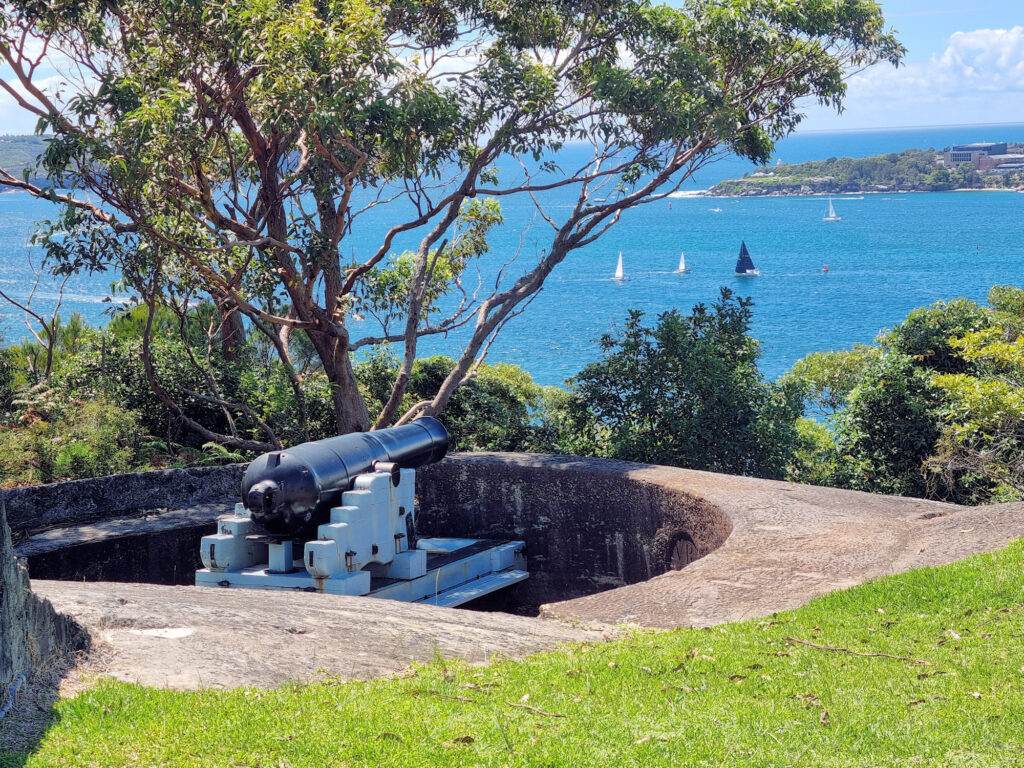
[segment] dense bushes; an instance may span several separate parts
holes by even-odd
[[[102,400],[88,402],[66,401],[61,406],[38,409],[39,401],[27,411],[25,424],[17,428],[8,427],[0,430],[0,477],[8,484],[19,484],[91,477],[130,471],[137,468],[146,446],[146,437],[136,413]]]
[[[758,343],[749,337],[750,303],[723,290],[721,300],[709,308],[699,304],[689,316],[670,311],[652,328],[644,327],[641,313],[632,313],[621,333],[602,339],[603,356],[570,382],[568,390],[538,387],[526,372],[513,365],[481,363],[467,383],[456,390],[442,416],[457,450],[544,451],[612,457],[779,478],[797,461],[799,396],[795,386],[764,383],[757,369]],[[11,355],[11,392],[21,392],[4,411],[6,459],[0,465],[4,483],[43,481],[157,465],[246,458],[245,452],[219,450],[185,426],[189,419],[210,430],[257,440],[270,432],[285,445],[332,435],[333,411],[328,380],[308,359],[294,378],[256,340],[237,346],[228,360],[202,331],[206,319],[158,314],[150,354],[159,386],[177,403],[176,411],[154,392],[146,376],[141,338],[143,319],[136,309],[97,331],[72,318],[50,351],[28,343]],[[356,363],[357,378],[370,410],[380,410],[389,394],[400,363],[388,347],[380,347]],[[436,356],[415,361],[400,412],[431,396],[456,364],[450,357]],[[48,356],[52,363],[44,376],[38,360]],[[301,353],[302,336],[296,333],[292,340]]]
[[[916,366],[913,359],[905,355],[893,353],[882,358],[868,368],[860,382],[851,392],[847,405],[837,417],[835,427],[838,459],[834,479],[836,485],[855,489],[901,495],[925,495],[925,478],[920,468],[933,450],[939,433],[936,412],[938,397],[925,371]]]
[[[157,381],[178,407],[175,411],[155,392],[146,375],[141,337],[144,321],[138,310],[124,314],[103,329],[89,328],[76,317],[57,328],[51,348],[32,342],[9,349],[0,359],[0,450],[0,480],[7,485],[63,479],[148,467],[246,459],[252,452],[220,448],[186,425],[190,419],[208,430],[260,441],[271,435],[285,445],[332,436],[334,420],[330,383],[311,359],[291,378],[276,356],[265,354],[257,336],[236,347],[228,360],[202,331],[205,319],[190,317],[183,323],[170,314],[158,315],[150,354]],[[453,396],[444,415],[455,446],[465,450],[525,450],[532,446],[542,391],[525,372],[514,366],[480,364],[472,379]],[[370,405],[382,405],[397,372],[398,359],[383,347],[356,364],[357,375]],[[416,361],[404,406],[429,397],[455,364],[451,358],[437,356]],[[298,353],[304,348],[301,333],[292,336]]]
[[[641,312],[632,312],[620,329],[600,339],[601,356],[561,388],[537,386],[526,372],[510,364],[480,364],[469,381],[455,392],[442,416],[458,450],[538,451],[617,458],[966,503],[1024,499],[1024,290],[996,285],[985,308],[962,298],[916,310],[873,345],[808,355],[775,383],[764,381],[757,368],[758,343],[749,336],[751,304],[725,290],[712,306],[697,305],[690,314],[666,312],[650,327]],[[89,328],[75,318],[56,326],[52,350],[25,343],[0,354],[0,478],[5,484],[48,481],[172,464],[245,459],[251,452],[219,448],[184,426],[189,418],[211,430],[259,441],[269,433],[286,445],[332,435],[334,421],[330,385],[311,357],[291,372],[252,340],[238,344],[229,360],[201,332],[203,321],[171,322],[166,316],[150,350],[157,379],[178,405],[177,412],[153,392],[145,372],[137,317],[128,314],[102,330]],[[398,370],[400,360],[385,346],[356,362],[356,376],[370,410],[382,408]],[[456,363],[436,355],[415,362],[399,413],[430,397]],[[802,419],[804,406],[816,418]],[[301,354],[302,336],[292,339]]]
[[[454,393],[441,417],[449,431],[452,445],[459,450],[483,450],[506,451],[529,450],[534,444],[543,389],[535,383],[527,372],[516,366],[505,364],[490,365],[482,362],[472,378]],[[379,348],[355,369],[370,411],[380,410],[387,398],[399,367],[399,360],[386,348]],[[455,366],[455,361],[448,356],[437,355],[415,361],[402,407],[403,412],[416,403],[431,398],[440,384]]]
[[[904,321],[878,339],[878,347],[811,355],[796,364],[784,379],[801,388],[810,405],[827,414],[830,440],[816,443],[815,461],[796,468],[794,478],[867,491],[912,495],[971,504],[1024,499],[1024,291],[1010,286],[996,286],[990,291],[988,308],[961,298],[912,311]]]
[[[569,395],[549,398],[544,438],[559,451],[774,478],[783,477],[798,445],[796,418],[801,415],[798,389],[764,382],[757,368],[758,343],[748,336],[751,313],[749,300],[737,299],[723,287],[720,300],[709,307],[699,304],[689,316],[673,311],[661,315],[654,327],[643,326],[641,312],[632,312],[621,332],[601,338],[602,358],[570,380]]]

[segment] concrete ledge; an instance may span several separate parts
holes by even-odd
[[[8,523],[14,533],[36,531],[55,526],[82,523],[111,516],[157,509],[180,509],[209,502],[238,500],[242,475],[246,465],[235,464],[226,466],[180,469],[133,473],[7,490],[3,492],[7,505]]]
[[[199,552],[201,537],[215,532],[217,517],[234,512],[234,502],[215,502],[199,504],[185,509],[151,512],[142,516],[113,517],[86,524],[50,528],[19,543],[15,550],[16,554],[27,561],[32,579],[86,581],[117,581],[175,585],[194,585],[195,571],[202,566]]]
[[[936,502],[663,467],[636,467],[627,474],[638,482],[655,483],[700,496],[729,516],[733,526],[731,535],[718,549],[680,571],[671,571],[647,581],[588,596],[542,606],[541,616],[584,622],[635,623],[653,627],[704,626],[759,617],[799,607],[815,597],[909,569],[951,563],[974,554],[996,550],[1024,536],[1024,503],[963,507]]]
[[[602,640],[601,633],[525,617],[443,608],[378,599],[316,594],[134,584],[47,582],[34,582],[33,587],[59,610],[73,615],[89,629],[98,651],[77,674],[106,677],[153,686],[180,689],[207,687],[270,686],[292,681],[322,679],[325,674],[346,679],[363,679],[400,672],[414,661],[430,661],[438,654],[479,664],[497,655],[516,656],[556,647],[560,642]]]
[[[86,624],[105,649],[100,670],[123,679],[170,686],[268,684],[310,675],[322,666],[343,677],[371,676],[398,669],[412,659],[431,659],[435,645],[445,653],[480,661],[495,653],[521,655],[566,641],[601,637],[575,628],[632,623],[655,627],[700,626],[767,615],[804,604],[817,595],[915,567],[941,564],[1000,547],[1024,535],[1024,503],[977,508],[679,469],[588,459],[518,454],[461,454],[419,471],[420,533],[454,536],[505,536],[526,539],[531,559],[531,597],[548,601],[540,615],[572,622],[572,626],[545,620],[334,596],[97,583],[36,582],[37,591]]]

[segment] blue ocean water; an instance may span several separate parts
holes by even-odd
[[[596,339],[623,321],[629,308],[645,310],[652,322],[657,313],[714,301],[723,285],[755,300],[753,334],[762,342],[761,370],[772,379],[809,352],[871,342],[880,330],[899,322],[912,308],[961,295],[982,302],[993,283],[1020,283],[1024,244],[1019,224],[1024,218],[1024,194],[1009,192],[948,192],[896,195],[840,196],[833,201],[841,222],[823,222],[828,202],[820,197],[722,199],[697,197],[665,199],[630,212],[600,241],[570,256],[556,269],[526,311],[507,325],[490,351],[489,360],[520,364],[542,384],[559,384],[597,356]],[[776,156],[789,163],[840,155],[860,156],[973,141],[1024,141],[1024,124],[798,134],[780,143]],[[24,299],[33,283],[28,242],[35,222],[52,215],[48,204],[16,192],[0,194],[0,291]],[[503,200],[505,223],[492,237],[493,249],[480,263],[480,278],[487,287],[502,264],[507,282],[531,266],[549,234],[528,201]],[[63,312],[76,311],[98,324],[109,309],[111,273],[76,278],[65,286]],[[750,169],[745,161],[729,158],[699,172],[683,189],[701,189]],[[357,257],[368,253],[388,219],[382,207],[366,217],[348,245]],[[9,342],[25,335],[21,311],[0,304],[0,330]],[[746,242],[761,277],[734,277],[733,269],[741,240]],[[457,332],[450,337],[431,337],[420,342],[422,352],[457,353],[462,338]],[[57,296],[57,286],[49,281],[37,288],[32,307],[48,312]],[[557,218],[572,202],[562,192],[545,197],[546,210]],[[628,279],[619,283],[611,279],[620,250]],[[685,251],[689,274],[674,274],[680,252]],[[569,147],[562,158],[568,165],[581,150]],[[465,283],[471,291],[478,278],[470,273]],[[379,331],[368,322],[362,330],[371,334]]]

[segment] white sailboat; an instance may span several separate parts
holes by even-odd
[[[621,281],[625,279],[623,265],[623,259],[621,250],[618,255],[618,260],[617,265],[613,279],[617,281]]]
[[[827,216],[823,217],[823,221],[838,221],[842,218],[836,214],[833,205],[832,198],[829,198],[829,207]]]
[[[685,257],[685,253],[681,252],[678,266],[675,273],[683,274],[687,273],[691,270],[686,266]]]

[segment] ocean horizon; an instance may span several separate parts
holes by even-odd
[[[1023,249],[1015,225],[1024,213],[1024,195],[1011,191],[832,195],[839,221],[822,221],[828,206],[823,196],[712,198],[698,194],[724,179],[741,176],[755,167],[745,160],[730,156],[698,171],[679,188],[684,194],[632,209],[598,242],[572,255],[556,268],[533,303],[501,332],[487,360],[521,365],[541,384],[560,384],[598,356],[597,338],[621,325],[630,309],[642,309],[652,324],[659,313],[674,309],[687,313],[695,304],[716,301],[721,285],[754,300],[752,334],[762,342],[761,371],[769,378],[777,377],[807,353],[871,342],[881,330],[901,321],[912,308],[963,296],[983,303],[992,284],[1017,282]],[[780,142],[774,157],[790,163],[844,156],[858,157],[977,141],[1024,142],[1024,123],[799,133]],[[20,192],[0,193],[0,291],[24,300],[34,282],[29,260],[38,263],[39,251],[28,244],[36,221],[53,216],[51,205]],[[507,280],[527,268],[545,245],[544,232],[529,201],[502,200],[505,222],[492,236],[492,251],[479,261],[482,281],[511,259]],[[65,286],[62,314],[77,312],[95,325],[106,321],[108,311],[118,300],[109,287],[116,274],[79,275]],[[356,258],[371,250],[374,234],[387,224],[386,212],[376,209],[346,246]],[[8,344],[28,336],[19,309],[0,304],[0,332]],[[421,354],[457,354],[463,334],[426,338],[420,342]],[[732,274],[741,241],[745,241],[761,276],[745,278]],[[33,307],[48,314],[58,295],[52,280],[36,290]],[[555,193],[543,200],[554,216],[571,202]],[[626,280],[611,279],[621,250]],[[675,274],[681,251],[686,253],[688,274]],[[559,157],[569,163],[579,148],[567,147]],[[369,322],[352,334],[379,332]]]

